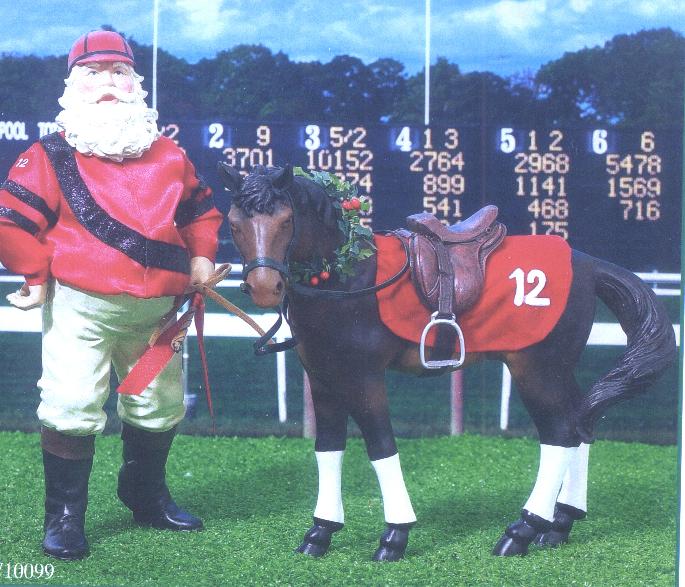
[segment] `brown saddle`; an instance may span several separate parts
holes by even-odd
[[[451,226],[446,226],[430,213],[421,213],[407,217],[407,225],[411,232],[401,231],[399,235],[409,240],[410,262],[412,280],[422,302],[433,314],[430,322],[424,331],[421,344],[421,360],[425,367],[434,369],[457,368],[463,363],[465,350],[462,333],[455,319],[474,305],[482,293],[487,256],[502,242],[506,234],[506,227],[497,220],[498,208],[489,204],[464,221]],[[434,355],[441,358],[430,361],[424,360],[424,346],[427,333],[434,326],[438,326]],[[455,331],[460,337],[461,356],[459,360],[445,360],[452,354],[456,340]]]
[[[414,234],[410,241],[412,279],[422,301],[430,310],[447,311],[448,307],[456,317],[473,306],[480,296],[484,282],[486,258],[502,241],[506,234],[506,227],[497,220],[498,208],[489,204],[464,221],[447,227],[431,214],[423,213],[407,217],[407,225]]]

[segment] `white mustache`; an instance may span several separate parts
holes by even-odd
[[[84,103],[94,104],[100,101],[104,96],[111,96],[115,98],[120,102],[127,103],[131,103],[136,101],[137,97],[135,92],[125,92],[116,87],[104,87],[83,96]]]

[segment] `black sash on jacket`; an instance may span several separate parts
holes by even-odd
[[[55,172],[65,199],[79,223],[91,234],[103,243],[120,251],[144,267],[162,269],[186,274],[190,274],[190,263],[188,251],[184,247],[170,243],[151,239],[111,217],[94,199],[79,172],[73,149],[59,133],[51,133],[39,139]]]

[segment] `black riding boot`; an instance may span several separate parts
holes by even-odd
[[[74,459],[58,456],[43,448],[43,457],[46,493],[43,550],[47,555],[64,560],[75,560],[83,558],[88,555],[88,545],[85,535],[84,528],[88,497],[88,483],[94,457]],[[50,430],[50,435],[54,436],[60,434]]]
[[[179,508],[172,499],[165,481],[165,467],[170,448],[175,434],[175,429],[165,432],[158,433],[141,430],[124,423],[122,428],[123,452],[124,463],[120,470],[117,494],[123,503],[132,511],[135,521],[142,525],[150,526],[161,529],[180,530],[199,530],[204,526],[201,520]]]

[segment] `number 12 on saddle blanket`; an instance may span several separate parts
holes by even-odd
[[[557,323],[566,306],[572,280],[571,249],[560,236],[512,236],[505,238],[500,246],[487,259],[483,292],[474,306],[456,318],[464,334],[466,352],[511,351],[527,347],[544,339]],[[431,313],[420,301],[407,272],[398,282],[377,292],[380,316],[383,322],[395,335],[419,344],[422,331],[430,320]],[[380,283],[394,275],[405,261],[404,249],[398,239],[391,236],[376,235],[377,257],[376,283]],[[432,329],[427,338],[427,345],[433,346],[436,329]]]

